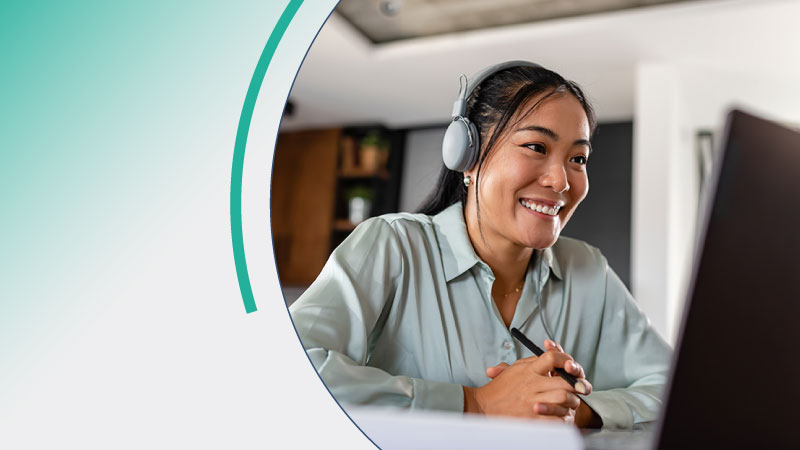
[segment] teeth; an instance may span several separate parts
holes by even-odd
[[[522,200],[520,200],[520,203],[527,208],[535,211],[553,216],[557,214],[560,210],[561,206],[550,207],[546,205],[540,205]]]

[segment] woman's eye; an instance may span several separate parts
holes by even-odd
[[[533,143],[529,144],[525,144],[525,148],[526,147],[536,152],[541,153],[545,153],[545,149],[544,145],[536,143]]]
[[[582,155],[578,155],[574,157],[573,156],[572,161],[581,165],[586,165],[588,161],[588,159],[586,156]]]

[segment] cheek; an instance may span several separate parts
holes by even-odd
[[[517,181],[521,175],[522,170],[519,165],[497,164],[493,164],[492,168],[481,174],[480,186],[481,196],[480,200],[482,209],[485,205],[486,209],[501,208],[511,202],[515,201],[518,185]]]
[[[585,173],[576,180],[576,202],[579,203],[585,198],[588,193],[589,187],[588,178]]]
[[[569,215],[571,216],[579,205],[585,198],[588,193],[589,186],[588,177],[585,172],[577,174],[569,178],[571,199],[573,206],[570,211]]]
[[[504,202],[504,192],[502,184],[502,179],[497,177],[487,176],[481,180],[480,191],[480,207],[483,211],[485,216],[492,217],[496,215],[500,207]]]

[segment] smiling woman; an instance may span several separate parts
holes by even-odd
[[[437,186],[419,214],[389,214],[365,221],[334,251],[319,277],[290,309],[307,353],[334,396],[344,403],[403,406],[413,409],[436,409],[564,421],[584,427],[627,428],[656,419],[671,349],[653,329],[598,249],[560,234],[589,189],[587,168],[595,122],[593,111],[577,85],[533,63],[513,62],[487,68],[462,90],[454,108],[453,121],[445,141],[444,166]],[[511,338],[511,327],[545,344],[546,353],[538,358]],[[578,379],[575,387],[550,374],[560,368]]]

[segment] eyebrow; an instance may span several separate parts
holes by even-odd
[[[559,141],[559,136],[552,130],[548,128],[536,125],[530,125],[517,129],[516,132],[527,131],[533,131],[538,132],[547,136],[555,141]],[[578,139],[573,142],[573,145],[586,145],[591,153],[592,147],[590,141],[586,139]]]

